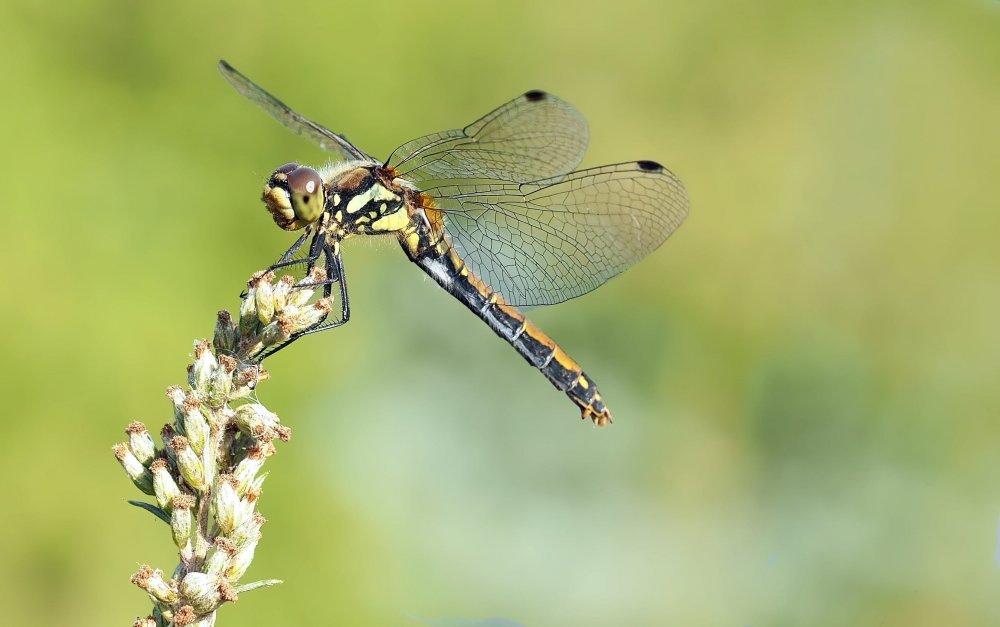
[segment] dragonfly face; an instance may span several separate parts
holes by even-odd
[[[301,229],[317,221],[325,210],[326,187],[322,177],[314,169],[293,163],[289,163],[280,167],[272,174],[265,187],[262,197],[276,224],[283,229],[291,231]]]
[[[350,313],[339,243],[350,236],[393,233],[411,260],[488,325],[577,405],[583,416],[602,426],[612,418],[594,382],[555,342],[527,320],[516,307],[555,304],[592,291],[658,247],[686,219],[688,196],[679,180],[656,161],[639,160],[576,171],[589,141],[586,121],[573,106],[543,91],[529,91],[463,128],[431,134],[400,145],[384,163],[370,157],[341,136],[293,111],[223,61],[219,65],[224,76],[237,90],[295,133],[307,136],[335,157],[335,163],[318,170],[292,163],[277,168],[265,185],[263,199],[275,222],[283,229],[306,231],[271,268],[305,264],[309,269],[322,263],[327,268],[326,296],[337,286],[344,306],[339,318],[317,324],[306,334],[346,323]],[[309,241],[304,257],[295,254]]]

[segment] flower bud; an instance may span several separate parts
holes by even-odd
[[[183,404],[187,395],[185,393],[179,386],[174,385],[166,388],[166,395],[173,405],[175,419],[178,425],[183,425],[184,414],[183,409]]]
[[[325,281],[327,277],[325,270],[316,266],[309,274],[296,284],[288,299],[289,305],[293,307],[304,307],[316,292],[312,287],[304,287]]]
[[[263,379],[263,372],[257,364],[241,365],[234,373],[233,380],[237,391],[231,395],[234,397],[247,395],[254,389],[258,382]]]
[[[273,287],[266,274],[257,284],[254,297],[256,302],[257,317],[261,325],[268,325],[274,316],[274,306]],[[272,278],[274,273],[271,273]]]
[[[169,424],[165,424],[162,428],[160,434],[163,445],[163,451],[166,455],[167,460],[172,466],[176,467],[176,455],[173,449],[169,447],[169,442],[178,434],[175,428]]]
[[[193,496],[186,494],[179,494],[172,500],[171,523],[171,528],[174,541],[176,546],[183,552],[189,548],[192,529],[192,514],[191,509],[196,505],[196,500]]]
[[[221,575],[230,561],[237,552],[237,548],[233,542],[227,538],[223,537],[218,537],[215,542],[215,551],[208,557],[202,570],[208,574]]]
[[[218,362],[210,349],[210,345],[206,340],[201,340],[195,344],[194,353],[194,362],[189,371],[189,385],[193,389],[200,395],[204,395],[210,378],[218,366]]]
[[[144,617],[146,618],[137,617],[133,624],[133,627],[157,627],[156,619],[151,616]]]
[[[152,615],[157,622],[157,627],[165,627],[169,625],[173,619],[174,615],[173,611],[169,606],[165,606],[161,604],[154,604]]]
[[[210,434],[210,428],[208,420],[200,408],[201,404],[199,400],[193,396],[187,395],[182,404],[182,425],[189,443],[197,455],[201,455],[208,441]]]
[[[240,495],[245,495],[264,463],[265,459],[265,455],[260,447],[256,446],[248,450],[246,456],[237,465],[233,473],[237,483],[237,490]]]
[[[241,302],[240,313],[240,318],[238,326],[239,335],[246,337],[252,335],[259,325],[256,309],[256,293],[255,280],[251,279],[248,283],[248,289],[246,295]]]
[[[215,485],[214,498],[216,521],[223,535],[228,535],[251,518],[253,511],[253,504],[248,501],[241,499],[238,493],[236,480],[232,475],[224,474],[219,476]]]
[[[152,475],[154,493],[158,505],[165,513],[170,513],[172,508],[174,499],[180,494],[180,489],[170,471],[167,462],[162,458],[154,460],[150,466],[150,471]]]
[[[260,337],[261,342],[264,347],[270,346],[284,342],[288,340],[292,331],[291,326],[284,317],[273,321],[262,329]]]
[[[153,459],[156,453],[156,448],[152,437],[143,423],[136,421],[129,424],[125,432],[129,437],[129,448],[138,460],[144,465],[148,465]]]
[[[236,592],[226,580],[220,576],[197,572],[191,572],[186,575],[180,585],[180,592],[197,614],[204,614],[214,611],[225,601],[235,601],[237,597]]]
[[[180,436],[176,436],[170,442],[170,447],[174,450],[177,457],[177,464],[181,475],[191,488],[199,492],[203,492],[207,486],[205,482],[205,471],[204,466],[201,460],[191,447],[187,438]]]
[[[207,382],[205,390],[205,398],[209,406],[215,408],[221,407],[228,399],[232,386],[232,374],[220,365],[215,370]]]
[[[172,581],[169,582],[163,579],[163,573],[158,569],[154,570],[148,565],[143,564],[137,573],[132,576],[131,582],[142,589],[162,603],[171,604],[178,600],[178,594],[176,582]]]
[[[257,539],[247,543],[232,556],[227,565],[223,574],[232,581],[236,581],[242,577],[252,562],[259,537],[259,533]]]
[[[243,433],[260,441],[269,441],[277,437],[284,439],[290,435],[290,431],[286,428],[281,426],[277,415],[271,412],[259,403],[249,403],[236,408],[236,425]]]
[[[231,353],[235,351],[237,347],[237,331],[230,312],[226,310],[218,311],[217,321],[213,338],[213,346],[218,353]]]
[[[288,300],[295,279],[289,275],[284,275],[274,284],[273,288],[272,299],[274,303],[274,308],[275,312],[281,314],[288,306]]]
[[[251,544],[256,545],[261,536],[261,527],[266,522],[266,518],[258,512],[254,512],[250,519],[235,529],[229,536],[230,539],[239,551]]]
[[[113,446],[113,453],[136,487],[146,494],[153,494],[153,478],[150,472],[129,449],[124,443],[120,443]]]
[[[322,298],[311,305],[298,310],[295,315],[290,318],[293,328],[293,332],[303,331],[323,321],[330,312],[332,308],[332,298]]]
[[[267,477],[268,473],[264,473],[254,479],[248,487],[245,497],[248,500],[252,502],[258,500],[261,493],[263,483]]]
[[[217,612],[212,612],[199,618],[193,623],[191,627],[215,627]]]

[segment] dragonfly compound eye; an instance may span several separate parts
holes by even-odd
[[[273,173],[264,189],[263,199],[276,224],[287,231],[300,229],[316,221],[323,212],[325,204],[325,190],[322,178],[316,171],[308,167],[290,163],[282,166]]]

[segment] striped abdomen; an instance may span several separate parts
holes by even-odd
[[[505,302],[501,296],[484,283],[466,267],[464,262],[445,239],[413,260],[437,282],[488,324],[497,334],[509,343],[532,365],[540,370],[557,389],[564,392],[582,410],[582,419],[591,418],[598,426],[611,422],[611,416],[595,383],[555,342],[525,318],[519,310]]]

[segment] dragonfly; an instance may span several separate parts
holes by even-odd
[[[344,137],[296,112],[222,60],[218,65],[223,75],[236,90],[290,130],[309,139],[331,155],[330,163],[318,169],[292,162],[278,167],[265,183],[262,198],[275,223],[286,231],[304,231],[270,269],[274,270],[299,264],[325,269],[324,296],[339,290],[340,311],[291,337],[268,356],[302,336],[343,325],[351,318],[340,243],[356,236],[378,235],[396,237],[410,260],[482,320],[578,407],[582,418],[603,427],[613,418],[595,382],[559,345],[526,318],[521,309],[559,303],[590,292],[658,248],[684,222],[690,205],[686,189],[676,176],[654,160],[639,160],[578,170],[589,141],[589,127],[583,115],[569,103],[545,91],[530,90],[462,128],[425,135],[398,146],[384,162],[369,156]]]

